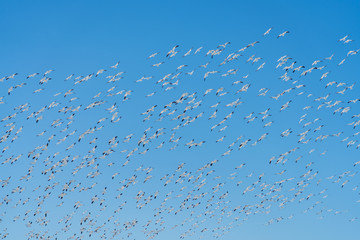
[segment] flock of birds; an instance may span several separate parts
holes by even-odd
[[[338,195],[349,189],[360,195],[356,180],[360,159],[341,159],[345,171],[330,175],[325,174],[339,170],[323,163],[332,150],[326,148],[328,144],[350,152],[360,148],[360,98],[352,97],[357,86],[352,82],[335,80],[332,76],[359,53],[359,49],[329,55],[304,65],[289,55],[278,56],[275,60],[258,55],[258,47],[269,39],[282,42],[291,32],[286,31],[274,36],[271,27],[261,37],[238,50],[231,50],[234,44],[227,42],[209,50],[202,48],[181,49],[178,44],[165,52],[155,52],[144,60],[152,73],[135,79],[129,78],[119,62],[112,66],[82,76],[73,74],[63,79],[54,76],[56,71],[50,70],[25,76],[16,73],[1,77],[2,90],[0,94],[1,120],[0,154],[1,160],[0,239],[12,239],[19,233],[29,239],[153,239],[175,233],[180,238],[220,238],[234,228],[258,216],[268,225],[288,220],[304,212],[315,212],[321,218],[330,215],[346,214],[348,210],[328,208],[326,200],[332,190]],[[351,44],[352,40],[346,35],[337,44]],[[348,221],[359,221],[355,216],[349,216]],[[272,80],[269,72],[278,76]]]

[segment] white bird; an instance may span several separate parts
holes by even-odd
[[[99,69],[101,70],[98,70],[95,76],[96,77],[106,71],[108,70],[103,69]]]
[[[177,48],[180,46],[178,45],[174,46],[166,55],[166,57],[170,57],[168,56],[172,57],[170,56],[175,53],[176,48]]]
[[[118,67],[118,66],[120,62],[119,61],[114,65],[109,67],[115,69]]]
[[[288,31],[286,31],[282,33],[277,36],[277,38],[282,37],[286,36],[284,35],[291,32]]]
[[[43,76],[45,76],[45,75],[49,74],[55,70],[47,70],[44,74]]]
[[[153,58],[161,52],[156,52],[152,54],[146,59],[148,59]]]
[[[195,52],[194,55],[200,52],[203,47],[199,47]]]
[[[337,41],[340,42],[342,41],[345,42],[345,41],[348,37],[348,35],[345,36]]]
[[[29,78],[36,77],[34,76],[39,75],[39,73],[34,73],[32,74],[27,76],[27,80]]]
[[[269,28],[263,35],[264,36],[269,34],[272,29],[273,28]]]
[[[158,67],[164,63],[165,62],[160,62],[156,64],[151,65],[154,67]]]

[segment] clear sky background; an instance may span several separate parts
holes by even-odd
[[[0,105],[0,119],[12,113],[15,106],[29,102],[32,108],[23,117],[1,122],[1,131],[4,136],[8,122],[16,122],[16,129],[24,125],[24,132],[14,143],[2,142],[0,148],[11,146],[1,157],[2,162],[11,155],[25,154],[17,163],[0,165],[0,180],[12,176],[13,181],[5,188],[0,189],[1,197],[9,194],[14,201],[0,206],[0,231],[9,232],[8,239],[24,239],[28,232],[48,231],[52,236],[59,230],[58,239],[67,239],[74,234],[80,235],[79,221],[87,210],[98,216],[98,225],[107,220],[121,202],[128,202],[123,212],[116,217],[120,221],[150,219],[162,201],[155,200],[141,210],[135,208],[134,197],[140,189],[149,194],[159,190],[161,199],[173,190],[172,195],[180,194],[180,187],[175,184],[165,187],[159,179],[167,173],[173,174],[180,163],[185,163],[184,171],[194,172],[216,158],[221,162],[214,167],[215,173],[207,178],[207,186],[199,191],[211,191],[212,186],[225,181],[226,185],[216,196],[229,191],[228,203],[221,203],[220,209],[227,205],[230,210],[239,205],[254,204],[256,191],[243,195],[244,188],[256,181],[261,173],[265,173],[267,183],[293,177],[297,180],[278,193],[290,199],[294,192],[288,191],[301,180],[300,176],[310,170],[320,172],[301,196],[281,210],[274,202],[270,214],[250,214],[244,222],[244,214],[221,239],[231,240],[240,239],[357,239],[360,225],[359,190],[352,190],[360,183],[357,173],[359,165],[353,168],[354,162],[360,161],[359,135],[353,135],[359,130],[347,125],[355,119],[350,117],[360,113],[359,103],[347,105],[348,100],[360,98],[360,86],[359,55],[350,56],[342,66],[337,65],[349,52],[360,48],[360,1],[94,1],[0,1],[0,79],[18,72],[14,80],[6,80],[0,83],[5,103]],[[73,142],[71,138],[61,145],[55,143],[67,134],[58,133],[59,129],[49,127],[53,120],[66,117],[54,111],[46,110],[45,119],[39,124],[26,120],[27,115],[54,101],[66,102],[61,95],[59,100],[52,96],[59,91],[63,94],[70,88],[74,88],[74,95],[80,99],[66,104],[87,106],[99,91],[103,92],[104,106],[87,111],[82,110],[67,133],[77,129],[76,136],[94,126],[101,117],[112,117],[104,110],[116,102],[122,118],[116,126],[107,120],[103,131],[97,135],[99,139],[97,156],[109,148],[107,142],[113,136],[119,136],[120,144],[115,153],[104,162],[98,161],[102,174],[94,179],[86,178],[87,173],[97,170],[88,167],[73,178],[70,172],[80,163],[71,163],[50,183],[41,172],[47,168],[43,163],[46,157],[60,151],[59,160],[68,155],[86,155],[92,135],[68,153],[62,150]],[[198,93],[197,102],[210,87],[215,90],[203,99],[202,107],[195,111],[192,117],[205,110],[204,117],[176,134],[176,138],[182,136],[181,142],[175,151],[167,151],[175,144],[169,144],[160,150],[153,150],[162,140],[157,140],[146,155],[136,155],[128,166],[122,167],[126,154],[133,149],[146,128],[153,126],[153,132],[160,127],[166,128],[166,139],[170,137],[175,123],[168,118],[157,122],[157,115],[164,105],[180,97],[183,92]],[[296,75],[297,84],[280,80],[283,70],[275,69],[277,59],[285,55],[292,57],[284,66],[297,60],[297,66],[305,65],[307,70],[315,60],[323,60],[326,68],[303,78]],[[35,222],[38,216],[33,216],[23,221],[24,213],[29,209],[36,209],[39,195],[47,194],[42,188],[54,182],[60,183],[40,211],[50,210],[52,221],[47,227],[34,223],[30,229],[24,225],[31,219]],[[173,230],[170,228],[188,218],[191,210],[187,210],[178,215],[164,213],[165,229],[156,239],[176,239],[199,218]],[[209,131],[211,127],[233,111],[222,105],[216,119],[208,120],[214,110],[210,106],[218,102],[229,103],[239,97],[245,106],[234,109],[234,115],[226,124],[230,127],[223,133]],[[30,182],[18,181],[28,170],[31,161],[26,154],[53,134],[57,135],[49,150],[40,157]],[[183,76],[175,90],[166,91],[154,83],[182,64],[187,64],[184,73],[196,69],[194,76]],[[153,168],[153,179],[143,185],[146,172],[136,173],[140,183],[128,190],[121,201],[114,199],[123,180],[131,177],[140,165]],[[129,100],[125,102],[104,96],[111,85],[104,76],[124,71],[124,79],[114,84],[117,90],[134,90]],[[62,185],[71,178],[86,187],[97,181],[98,186],[91,191],[69,194],[62,207],[56,207],[61,201],[57,196],[61,193]],[[270,136],[256,146],[248,146],[243,150],[235,150],[228,156],[221,156],[238,136],[244,136],[236,146],[249,137],[253,142],[266,132]],[[328,95],[331,101],[341,100],[344,107],[351,106],[351,111],[343,115],[332,113],[336,108],[315,109],[324,101],[316,102],[314,98]],[[268,121],[247,124],[243,118],[251,113],[263,111],[271,107],[273,126],[267,129],[262,126]],[[249,49],[239,59],[225,67],[217,67],[224,57],[255,41],[261,42]],[[102,211],[87,201],[100,191],[106,186],[110,189],[105,198],[109,211]],[[268,165],[269,159],[295,147],[299,147],[286,164]],[[313,130],[321,124],[325,125],[323,134],[343,133],[340,137],[314,143],[316,136]],[[74,77],[94,73],[100,69],[108,69],[102,76],[74,86]],[[345,95],[335,94],[343,88],[324,88],[329,81],[344,82],[346,87],[355,84],[352,90],[347,90]],[[240,88],[231,84],[238,79],[252,85],[249,91],[236,97],[232,94]],[[67,224],[57,225],[57,220],[75,211],[69,233],[60,230]],[[229,40],[226,52],[211,59],[204,54]],[[268,97],[299,84],[306,84],[306,90],[297,89],[277,100]],[[201,225],[189,239],[198,239],[202,228],[214,229],[219,225],[213,219]],[[298,134],[312,128],[312,140],[309,144],[297,144]],[[159,105],[151,121],[143,122],[140,114],[155,104]],[[245,61],[254,54],[263,58],[259,63],[267,62],[262,70],[255,71],[260,64],[250,64]],[[56,70],[49,75],[52,79],[45,87],[37,83],[48,69]],[[178,55],[170,60],[164,55],[176,44],[180,45]],[[138,225],[132,232],[131,239],[146,239]],[[189,149],[183,145],[193,139],[197,142],[206,141],[203,146]],[[240,163],[247,163],[235,180],[228,179]],[[240,68],[236,76],[224,78],[219,75],[232,68]],[[199,55],[182,58],[189,49],[203,47]],[[25,82],[27,86],[7,95],[8,87]],[[291,127],[295,133],[284,140],[278,134]],[[220,86],[231,93],[220,98],[214,94]],[[19,199],[23,200],[30,197],[30,205],[12,207]],[[219,73],[203,81],[204,72],[218,69]],[[263,86],[270,90],[264,99],[256,95]],[[19,184],[27,189],[20,194],[10,194]],[[346,45],[337,41],[347,35],[354,41]],[[135,138],[127,144],[122,143],[124,136],[133,133]],[[280,114],[279,108],[291,99],[291,107]],[[299,203],[299,199],[309,194],[317,195],[310,200]],[[315,126],[303,127],[304,123],[321,118]],[[72,204],[84,200],[84,206],[76,211]],[[151,80],[135,83],[141,76],[154,76]],[[268,220],[280,217],[285,219],[267,226]],[[161,52],[153,60],[145,59],[154,52]],[[105,165],[113,160],[120,165],[110,168]],[[159,69],[150,66],[161,61],[166,61]],[[198,66],[210,62],[210,68],[199,70]],[[27,80],[25,76],[37,72],[41,75]],[[42,141],[34,135],[47,130]],[[203,233],[203,239],[212,239],[212,232]],[[275,37],[285,31],[291,31],[283,39]],[[308,112],[308,118],[298,125],[300,117]],[[47,88],[43,93],[33,94],[34,89]],[[329,78],[319,81],[322,74],[328,71]],[[357,143],[347,149],[346,144],[352,139]],[[222,135],[227,135],[223,143],[215,143]],[[110,176],[119,171],[119,179],[112,180]],[[75,74],[71,81],[63,81],[69,74]],[[119,66],[116,70],[108,68],[119,61]],[[151,99],[144,96],[151,92],[157,92]],[[300,163],[294,163],[297,156],[304,156]],[[20,214],[20,221],[13,223],[13,217]],[[271,33],[263,38],[263,33],[271,27]],[[340,188],[344,180],[350,180],[347,186]],[[232,222],[225,215],[223,225]],[[332,62],[323,59],[335,54]],[[43,187],[37,192],[31,191],[38,185]],[[197,216],[203,212],[200,207],[193,216]],[[184,183],[189,189],[197,184]],[[127,231],[119,235],[127,240]],[[348,171],[337,183],[332,182]],[[175,199],[169,206],[179,206]],[[302,109],[306,106],[314,106],[308,111]],[[213,180],[214,176],[223,176],[220,180]],[[320,200],[321,203],[304,213]],[[243,186],[235,186],[241,179]],[[327,188],[325,195],[318,193]],[[286,174],[276,175],[284,169]],[[316,149],[315,153],[307,153],[312,149]],[[313,161],[311,168],[305,166]],[[349,141],[340,141],[349,136]],[[119,154],[125,148],[128,152]],[[150,229],[158,228],[151,224]]]

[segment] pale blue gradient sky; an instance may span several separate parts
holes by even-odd
[[[147,125],[142,125],[138,114],[158,102],[165,104],[185,91],[201,93],[209,87],[217,88],[224,84],[209,78],[209,83],[202,80],[192,82],[184,77],[182,89],[146,100],[143,95],[160,90],[153,84],[155,80],[137,85],[133,82],[145,75],[159,79],[181,64],[190,64],[195,67],[206,62],[205,50],[213,49],[220,44],[230,41],[229,49],[236,50],[256,40],[261,42],[253,53],[262,56],[267,62],[263,70],[252,74],[255,93],[262,85],[274,90],[273,95],[285,87],[284,83],[277,79],[281,73],[274,68],[275,60],[286,54],[292,57],[301,64],[308,66],[316,59],[322,59],[335,53],[335,62],[328,66],[334,80],[351,84],[360,80],[359,55],[355,56],[339,70],[336,65],[349,50],[360,49],[360,1],[155,1],[0,1],[0,78],[18,72],[20,80],[29,74],[54,69],[49,87],[53,89],[48,95],[41,95],[36,98],[29,92],[24,91],[12,96],[11,104],[0,105],[1,119],[15,106],[30,100],[39,109],[51,94],[68,89],[72,86],[62,80],[70,74],[85,75],[110,66],[120,61],[119,69],[127,74],[120,89],[134,89],[133,97],[128,105],[121,105],[121,112],[125,122],[115,130],[120,137],[133,132],[140,134]],[[326,214],[322,221],[316,214],[320,208],[303,214],[306,207],[295,202],[283,209],[274,208],[270,216],[252,216],[241,226],[236,227],[220,239],[231,240],[274,239],[278,240],[297,239],[358,239],[359,220],[349,223],[350,218],[360,217],[359,205],[354,202],[359,199],[358,193],[324,180],[321,188],[328,189],[328,197],[321,208],[345,211],[342,215]],[[208,143],[203,150],[181,148],[174,153],[168,151],[148,153],[141,163],[155,168],[154,178],[159,179],[166,172],[173,172],[180,162],[187,162],[186,168],[191,171],[220,156],[224,152],[214,142],[217,138],[209,135],[208,127],[194,122],[196,133],[191,129],[186,129],[181,133],[195,136],[197,140],[207,139]],[[236,161],[248,163],[245,173],[278,172],[283,169],[270,167],[267,163],[269,157],[285,152],[296,145],[297,135],[289,140],[279,139],[264,142],[241,153],[232,153],[225,162],[216,168],[216,173],[225,176],[233,172],[233,166],[238,165]],[[360,160],[360,152],[354,148],[347,149],[345,143],[339,143],[339,139],[332,139],[317,147],[319,151],[329,150],[324,157],[312,156],[305,162],[316,161],[316,169],[321,169],[321,179],[352,169],[353,162]],[[162,52],[151,64],[164,60],[164,54],[176,44],[180,45],[180,56],[190,48],[204,47],[202,54],[185,60],[180,58],[170,60],[161,68],[154,70],[146,57],[157,51]],[[275,135],[286,129],[290,122],[298,120],[301,115],[298,110],[303,104],[302,99],[292,104],[286,119],[274,112],[275,125],[269,131]],[[334,133],[351,121],[351,114],[344,119],[324,111],[313,115],[326,119],[327,132]],[[0,224],[0,229],[7,228],[12,235],[8,239],[24,239],[24,234],[29,230],[20,219],[18,226],[4,219]],[[261,111],[266,109],[255,97],[241,99],[249,103],[230,123],[236,126],[241,119],[253,109]],[[252,134],[259,137],[265,130],[238,124],[240,128],[226,134],[233,137]],[[0,166],[0,175],[24,175],[28,167],[17,163],[18,167]],[[322,96],[327,93],[320,87],[317,74],[315,78],[305,79],[309,92]],[[99,83],[89,82],[86,89],[79,87],[75,92],[79,98],[98,93]],[[27,143],[34,141],[25,134],[11,150],[15,153],[21,151],[28,152]],[[228,189],[237,193],[229,200],[243,204],[252,201],[252,197],[243,197],[237,187],[228,185]],[[152,208],[135,211],[128,208],[123,216],[140,217],[153,214]],[[156,239],[176,239],[181,231],[167,229]],[[295,218],[268,226],[264,225],[271,217],[287,217],[293,214]],[[288,173],[304,174],[295,163],[288,164]],[[336,41],[347,34],[355,41],[347,45],[341,44]],[[342,99],[359,98],[359,86],[355,85],[355,89]],[[0,213],[6,211],[10,216],[15,215],[17,210],[2,204]],[[242,58],[238,67],[245,73],[252,68]],[[171,216],[167,220],[166,227],[171,228],[181,216]],[[276,109],[292,98],[288,97],[279,103],[267,99]],[[207,107],[218,101],[214,94],[203,105]],[[148,184],[142,187],[151,193],[157,189],[157,185]],[[0,97],[7,94],[9,83],[4,82]],[[56,208],[49,207],[55,216],[60,216],[63,210]],[[282,39],[276,39],[277,35],[287,30],[291,32]],[[261,35],[270,27],[274,27],[267,39]],[[357,176],[350,181],[353,187],[360,183]],[[75,195],[68,199],[70,203],[85,195]],[[139,230],[133,237],[137,239],[144,239]],[[28,84],[33,89],[38,88],[38,84],[34,82]],[[41,180],[34,180],[30,186],[41,184]],[[77,224],[70,233],[79,233]],[[108,205],[117,204],[110,196]],[[66,181],[66,175],[59,177],[58,181]],[[76,122],[74,128],[81,128],[82,123]],[[33,193],[27,193],[32,199],[38,196]],[[208,228],[216,226],[216,222],[210,222]],[[358,105],[354,105],[354,115],[359,109]],[[156,126],[175,127],[165,123]],[[71,203],[67,209],[67,213],[72,213]],[[25,121],[17,124],[33,126]],[[49,150],[56,153],[56,144]],[[69,236],[65,234],[59,236],[59,240]],[[83,172],[79,179],[87,179]],[[105,170],[104,174],[111,174],[111,170]],[[136,195],[139,189],[130,190]],[[86,210],[91,211],[91,205],[87,205]],[[307,191],[319,191],[311,187]],[[49,228],[57,226],[55,221]],[[307,152],[313,147],[306,146]],[[254,181],[244,179],[250,184]],[[112,184],[111,180],[103,185]],[[44,130],[39,128],[36,134]],[[113,134],[109,129],[106,134]],[[83,119],[89,117],[84,113]],[[170,187],[164,193],[170,192]]]

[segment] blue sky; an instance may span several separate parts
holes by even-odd
[[[170,192],[185,195],[194,187],[193,195],[205,192],[209,194],[197,208],[185,210],[176,215],[167,212],[169,208],[180,205],[183,197],[171,198],[160,215],[163,225],[151,224],[149,230],[165,228],[156,239],[176,239],[190,228],[187,239],[210,239],[215,235],[209,231],[201,234],[200,229],[215,229],[214,234],[223,232],[218,226],[232,226],[231,230],[219,239],[357,239],[360,219],[350,220],[359,217],[359,190],[352,190],[359,184],[355,162],[359,161],[358,130],[346,125],[355,119],[350,116],[360,113],[358,103],[348,105],[347,100],[359,98],[359,55],[349,56],[343,65],[337,66],[350,50],[359,50],[360,28],[360,1],[350,1],[145,1],[2,1],[0,5],[1,22],[0,56],[0,78],[19,73],[15,78],[0,82],[5,103],[0,105],[1,119],[15,112],[14,107],[28,102],[31,106],[29,112],[21,113],[14,119],[1,122],[2,135],[6,134],[10,122],[16,123],[15,131],[23,125],[24,129],[20,137],[10,144],[11,138],[0,144],[1,149],[10,146],[1,156],[1,162],[10,157],[23,154],[19,161],[0,165],[1,180],[12,177],[10,184],[2,189],[2,195],[9,195],[13,202],[0,205],[2,234],[9,233],[8,239],[25,239],[26,233],[46,231],[54,238],[59,230],[58,239],[67,239],[71,236],[81,236],[79,221],[89,211],[97,222],[86,227],[93,230],[107,220],[118,206],[126,201],[126,207],[114,218],[122,224],[136,218],[140,223],[133,230],[123,231],[120,236],[127,240],[127,233],[132,232],[130,239],[146,239],[141,226],[149,219],[158,220],[153,215]],[[279,202],[272,202],[269,214],[254,214],[256,207],[246,216],[239,214],[240,220],[233,222],[235,215],[209,218],[204,216],[207,197],[213,194],[217,197],[229,191],[229,196],[219,203],[216,213],[227,207],[226,213],[235,207],[259,204],[260,184],[272,184],[283,179],[296,178],[284,184],[279,194],[282,199],[290,199],[295,191],[291,191],[311,168],[311,175],[318,171],[300,197],[283,208],[278,208]],[[179,98],[185,92],[198,94],[194,102],[202,100],[201,107],[190,111],[193,118],[204,111],[204,116],[178,131],[171,130],[180,122],[169,120],[182,112],[184,106],[172,106],[179,112],[160,121],[155,121],[163,106]],[[68,155],[84,157],[93,146],[88,144],[96,135],[98,139],[95,164],[83,168],[74,177],[71,173],[83,160],[77,160],[59,169],[54,180],[40,173]],[[324,70],[317,70],[305,77],[294,76],[290,82],[278,79],[285,71],[276,68],[277,60],[284,55],[292,57],[284,66],[296,61],[296,66],[305,65],[307,70],[315,60],[323,60],[318,66],[325,66]],[[183,171],[191,172],[195,178],[202,172],[196,170],[215,159],[220,160],[210,169],[216,171],[208,177],[201,176],[198,183],[190,182],[180,185],[173,183]],[[27,157],[28,152],[44,144],[51,135],[56,135],[46,151],[42,152],[34,168],[31,181],[18,180],[28,172],[32,160]],[[92,190],[68,193],[62,207],[55,207],[62,201],[58,198],[64,184],[71,179],[85,187],[98,183]],[[176,67],[186,63],[177,87],[166,92],[157,81],[169,73],[176,74]],[[350,112],[342,115],[332,113],[336,108],[317,108],[323,101],[313,100],[329,94],[329,101],[344,101],[338,106],[351,106]],[[164,126],[166,134],[145,147],[137,146],[137,142],[148,127],[154,127],[149,132],[149,136]],[[272,127],[264,127],[260,117],[248,125],[244,117],[253,112],[258,113],[270,108]],[[145,192],[145,198],[159,190],[159,197],[140,210],[136,209],[135,196],[141,190]],[[57,110],[67,105],[75,107],[81,105],[81,109],[67,131],[60,132],[71,119]],[[218,67],[224,57],[255,41],[261,42],[243,52],[239,60]],[[26,210],[36,211],[40,196],[47,194],[44,188],[59,181],[41,207],[40,214],[23,219]],[[59,107],[45,110],[44,121],[26,120],[28,115],[55,101],[61,103]],[[89,135],[68,152],[64,149],[78,139],[79,135],[90,128],[103,124],[105,129]],[[103,211],[88,201],[95,195],[100,195],[105,185],[109,189],[105,196],[107,209]],[[301,148],[289,154],[288,162],[281,164],[268,164],[270,158],[287,152],[296,147]],[[105,97],[111,85],[124,92],[132,90],[129,100],[123,101],[122,96]],[[120,142],[114,153],[104,159],[99,158],[109,147],[108,140],[116,135]],[[139,182],[125,190],[121,200],[115,199],[119,188],[135,174]],[[206,52],[228,41],[232,42],[220,56],[206,57]],[[95,73],[105,68],[106,72],[83,83],[74,85],[75,77]],[[324,141],[314,141],[318,134],[313,132],[319,125],[325,125],[320,133],[329,135],[344,132],[340,137],[330,137]],[[149,148],[149,152],[144,155],[136,154],[126,166],[122,167],[128,153],[137,147],[142,151]],[[112,116],[107,109],[115,103],[121,119],[117,124],[109,122]],[[100,232],[92,235],[96,240],[105,231],[108,238],[117,223],[109,222]],[[269,97],[300,84],[306,85],[305,89],[296,89],[276,100]],[[104,105],[84,111],[99,91]],[[61,230],[66,224],[56,224],[60,219],[73,213],[70,230],[66,232]],[[105,76],[124,71],[124,78],[114,83],[107,83]],[[324,87],[330,81],[345,82],[345,95],[336,93],[344,88]],[[298,144],[299,134],[311,128],[309,144]],[[262,172],[266,175],[253,192],[242,194],[246,187],[255,183]],[[45,227],[35,221],[47,211],[52,221]],[[49,83],[42,85],[37,84],[46,70],[53,69]],[[150,121],[143,122],[142,112],[157,104]],[[175,138],[182,137],[177,149],[168,151],[174,145],[168,140],[172,132],[176,132]],[[222,156],[228,147],[238,136],[243,136],[229,156]],[[208,130],[233,111],[234,115],[214,132]],[[175,45],[179,45],[179,53],[173,58],[166,58],[165,54]],[[203,146],[189,149],[184,145],[192,139],[196,142],[205,141]],[[216,109],[209,106],[221,102],[217,119],[207,120]],[[182,57],[191,47],[195,51],[198,47],[204,47],[198,55]],[[224,106],[237,98],[244,103],[235,109]],[[161,179],[165,174],[174,175],[174,180],[166,187]],[[257,64],[245,63],[252,54],[263,58]],[[8,96],[8,88],[22,82],[28,83],[25,87],[16,89]],[[252,84],[247,93],[234,94],[243,84]],[[249,146],[265,132],[270,135],[255,146]],[[13,207],[16,202],[27,198],[32,199],[28,205]],[[239,69],[235,76],[221,77],[228,69]],[[294,133],[286,138],[281,138],[279,134],[290,127]],[[204,72],[211,70],[221,71],[203,81]],[[258,97],[259,89],[266,87],[270,90],[266,97]],[[49,127],[56,118],[65,123],[58,128]],[[220,97],[214,94],[221,86],[229,93]],[[354,41],[346,44],[336,41],[347,35]],[[249,145],[238,151],[238,144],[251,138]],[[211,193],[217,183],[225,183],[218,193]],[[154,169],[148,174],[144,171],[134,171],[140,166]],[[290,107],[280,113],[279,108],[291,99]],[[128,143],[123,143],[124,137],[132,133],[135,137]],[[60,96],[70,89],[74,89],[74,94],[66,98]],[[10,193],[19,185],[26,189],[21,193]],[[65,136],[76,130],[64,143],[55,144]],[[72,207],[77,200],[85,205],[76,210]],[[358,143],[348,149],[345,144],[352,139]],[[86,177],[97,170],[101,172],[100,176],[93,178]],[[165,148],[154,150],[161,141],[166,141]],[[203,179],[206,184],[200,191],[195,188]],[[140,83],[134,82],[144,76],[154,76]],[[186,163],[181,172],[175,171],[180,163]],[[146,59],[151,53],[160,52],[154,59]],[[204,98],[203,93],[210,88],[215,90]],[[310,200],[298,201],[310,194],[315,194]],[[166,62],[158,68],[150,66],[161,61]],[[34,78],[25,79],[31,73],[41,73]],[[323,73],[329,71],[329,77],[319,80]],[[243,163],[247,165],[238,171],[234,167]],[[108,68],[120,60],[118,69]],[[230,126],[223,133],[217,130],[226,125]],[[63,81],[69,74],[75,74],[70,81]],[[96,124],[101,117],[108,118],[104,123]],[[183,74],[196,69],[193,77]],[[150,174],[153,178],[146,183],[142,181]],[[198,67],[208,62],[209,66],[206,70]],[[282,38],[275,37],[286,31],[290,31]],[[271,27],[271,32],[266,37],[262,34]],[[215,143],[221,136],[226,136],[223,142]],[[68,99],[75,96],[80,98],[69,103]],[[349,185],[341,189],[341,184],[347,180]],[[14,223],[12,218],[20,214],[20,219]],[[265,62],[264,68],[259,71],[255,69]],[[157,92],[153,97],[144,97],[151,92]],[[302,123],[298,123],[303,114],[307,114]],[[237,80],[244,81],[239,85],[231,84]],[[30,228],[25,226],[28,221],[34,222]],[[222,217],[223,221],[219,225],[215,219]],[[35,136],[45,130],[43,138]],[[33,90],[44,88],[38,95]],[[302,127],[306,122],[312,122],[309,127]],[[313,106],[311,110],[302,110],[307,106]],[[334,54],[332,61],[324,60]],[[194,230],[194,222],[201,226]],[[48,166],[46,157],[53,161]],[[266,225],[272,218],[275,223]],[[346,89],[354,83],[353,90]],[[114,167],[106,166],[115,161]],[[32,191],[39,184],[40,190]],[[249,73],[249,79],[241,78]],[[115,180],[110,177],[117,172]],[[230,179],[236,171],[235,180]],[[172,230],[173,225],[181,225]],[[340,142],[348,136],[349,140]],[[188,189],[180,190],[183,185]],[[294,162],[301,155],[301,160]],[[280,216],[283,220],[276,222]]]

